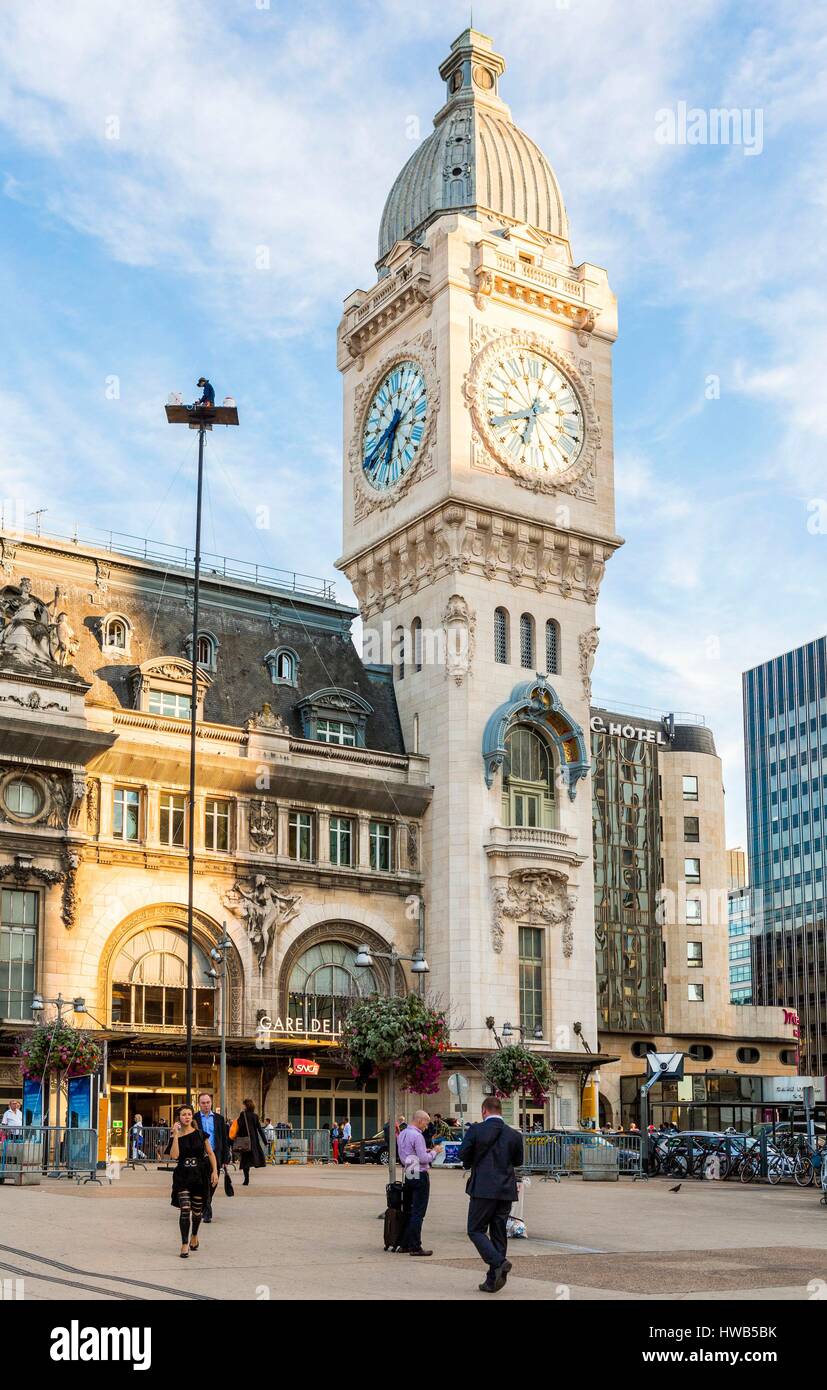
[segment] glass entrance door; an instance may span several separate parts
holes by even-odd
[[[290,1077],[288,1085],[288,1121],[294,1131],[322,1128],[336,1121],[350,1120],[353,1138],[369,1137],[379,1131],[378,1102],[378,1080],[369,1081],[363,1090],[355,1090],[351,1079],[338,1076],[310,1078]]]

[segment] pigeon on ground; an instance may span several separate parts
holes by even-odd
[[[675,1186],[670,1188],[669,1191],[675,1193],[679,1192],[683,1184],[679,1183]]]

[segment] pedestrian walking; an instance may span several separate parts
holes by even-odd
[[[229,1135],[229,1127],[224,1117],[213,1110],[213,1096],[207,1092],[201,1092],[198,1098],[199,1109],[194,1118],[196,1126],[210,1142],[219,1171],[226,1168],[231,1159],[231,1149]],[[208,1189],[202,1220],[209,1225],[213,1218],[213,1197],[217,1189]]]
[[[399,1157],[404,1169],[403,1198],[403,1211],[404,1227],[398,1251],[421,1257],[432,1256],[433,1250],[422,1249],[422,1228],[429,1201],[430,1191],[430,1166],[442,1150],[442,1144],[428,1149],[423,1133],[430,1123],[430,1115],[422,1109],[415,1113],[411,1122],[400,1132],[397,1145]]]
[[[195,1124],[193,1108],[189,1105],[180,1106],[172,1132],[170,1155],[176,1166],[173,1172],[171,1204],[179,1209],[179,1227],[182,1241],[180,1253],[181,1258],[187,1258],[190,1251],[197,1251],[199,1247],[198,1233],[204,1210],[211,1192],[218,1183],[218,1167],[210,1142]]]
[[[470,1198],[467,1229],[469,1238],[488,1267],[487,1277],[479,1287],[482,1292],[495,1293],[503,1288],[512,1266],[507,1257],[507,1221],[518,1192],[515,1168],[523,1164],[523,1139],[521,1134],[503,1123],[501,1099],[488,1095],[482,1103],[482,1122],[469,1125],[459,1150],[459,1158],[464,1168],[471,1170],[465,1189]]]
[[[338,1165],[339,1159],[339,1151],[341,1140],[341,1132],[338,1120],[334,1120],[331,1130],[332,1161]]]
[[[141,1114],[135,1113],[134,1120],[129,1132],[130,1144],[130,1157],[132,1161],[144,1162],[145,1158],[144,1151],[143,1118]]]
[[[243,1176],[243,1186],[248,1186],[251,1167],[258,1168],[265,1166],[267,1147],[260,1121],[255,1110],[254,1101],[249,1098],[243,1101],[243,1108],[230,1130],[234,1153],[238,1155]]]

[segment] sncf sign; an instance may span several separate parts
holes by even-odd
[[[291,1070],[293,1074],[301,1076],[318,1076],[320,1069],[320,1064],[310,1059],[293,1058]]]

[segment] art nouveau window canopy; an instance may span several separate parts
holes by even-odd
[[[589,771],[590,761],[582,728],[565,710],[554,689],[543,674],[538,673],[533,680],[522,682],[514,687],[510,699],[493,712],[486,725],[483,738],[483,755],[486,784],[489,789],[506,756],[506,737],[509,729],[518,723],[535,729],[550,740],[557,751],[560,771],[572,801],[575,797],[577,782]]]

